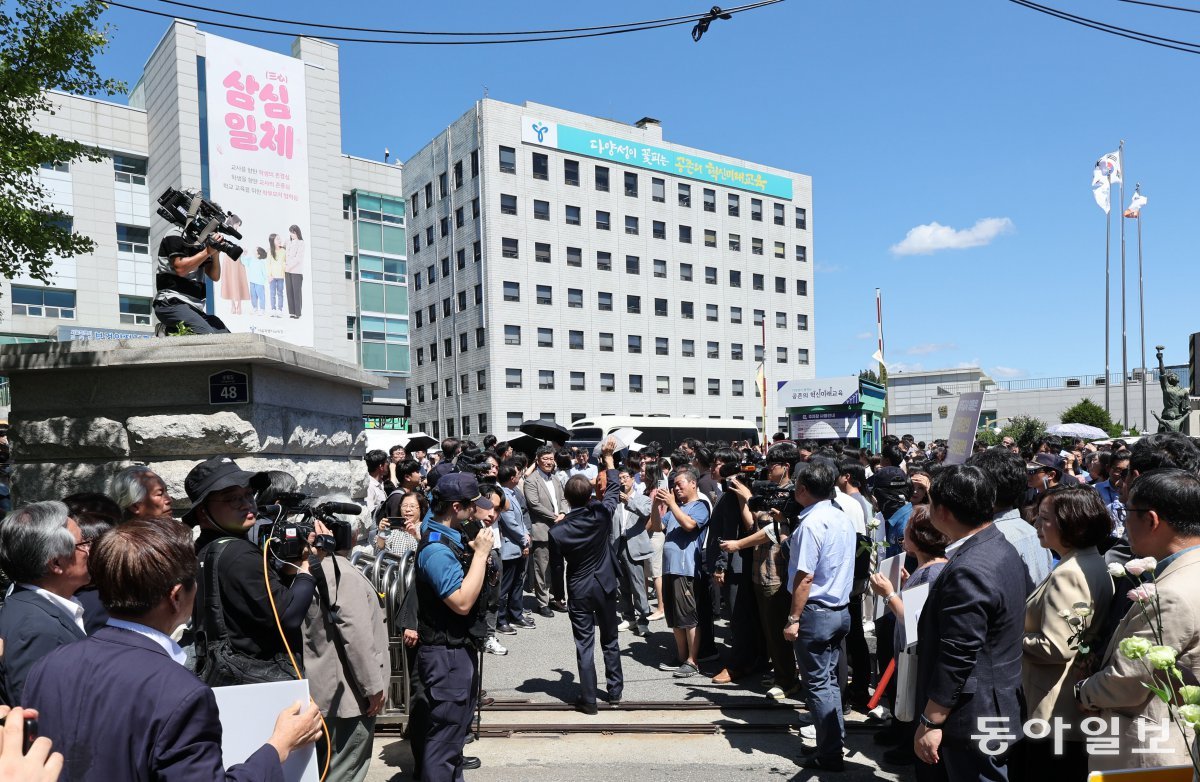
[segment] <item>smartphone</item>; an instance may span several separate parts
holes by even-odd
[[[38,720],[34,717],[25,717],[23,728],[24,733],[22,754],[27,754],[29,751],[33,742],[38,738]],[[5,719],[0,717],[0,726],[4,725]]]

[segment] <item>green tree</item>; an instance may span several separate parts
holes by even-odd
[[[1060,419],[1064,424],[1073,423],[1078,423],[1096,427],[1103,430],[1112,437],[1119,437],[1123,430],[1123,425],[1113,422],[1108,411],[1096,403],[1087,398],[1083,398],[1080,402],[1069,408],[1061,414]]]
[[[54,113],[49,89],[79,94],[121,93],[125,85],[99,75],[93,59],[107,47],[108,26],[98,26],[98,18],[108,7],[96,0],[86,0],[74,5],[55,0],[20,0],[0,6],[0,129],[0,275],[8,279],[23,273],[48,282],[54,257],[68,257],[93,251],[94,241],[69,229],[69,216],[53,208],[36,172],[42,163],[61,164],[80,159],[99,160],[105,156],[100,150],[51,134],[38,133],[32,125],[39,114]]]
[[[1009,419],[1009,423],[1001,429],[997,442],[1006,437],[1012,437],[1022,451],[1031,450],[1038,439],[1044,436],[1046,432],[1046,422],[1031,416],[1020,415]]]

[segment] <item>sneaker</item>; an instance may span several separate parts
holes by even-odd
[[[676,671],[682,663],[674,659],[670,659],[659,664],[658,669],[664,671]]]
[[[521,620],[510,622],[510,626],[517,629],[536,629],[536,625],[531,618],[524,618]]]
[[[785,689],[779,686],[774,686],[769,689],[766,696],[776,700],[782,700],[795,694],[799,689],[799,684],[793,684],[793,685]]]
[[[688,678],[696,675],[699,673],[698,668],[689,663],[684,662],[673,673],[674,678]]]
[[[632,627],[631,623],[627,620],[623,620],[617,624],[617,629],[620,631],[629,631]]]
[[[497,633],[507,635],[516,635],[517,631],[509,624],[497,624],[496,631]]]
[[[504,646],[503,647],[495,636],[489,636],[485,643],[484,649],[487,653],[499,656],[507,655],[508,651]]]
[[[656,621],[665,619],[665,614],[661,611],[656,611],[648,616],[647,619],[649,621]]]
[[[805,725],[800,728],[799,734],[802,738],[815,741],[816,735],[815,726],[811,725]]]

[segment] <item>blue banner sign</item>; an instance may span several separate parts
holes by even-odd
[[[154,339],[154,333],[115,329],[68,326],[58,326],[56,335],[59,342],[72,341],[106,341],[144,339]]]
[[[791,200],[793,196],[793,183],[790,178],[629,140],[597,133],[562,124],[525,116],[522,120],[522,140],[527,143],[536,144],[590,157],[609,160],[623,164]]]

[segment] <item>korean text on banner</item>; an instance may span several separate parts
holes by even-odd
[[[948,442],[945,464],[962,464],[970,456],[975,440],[984,392],[969,392],[960,395]]]

